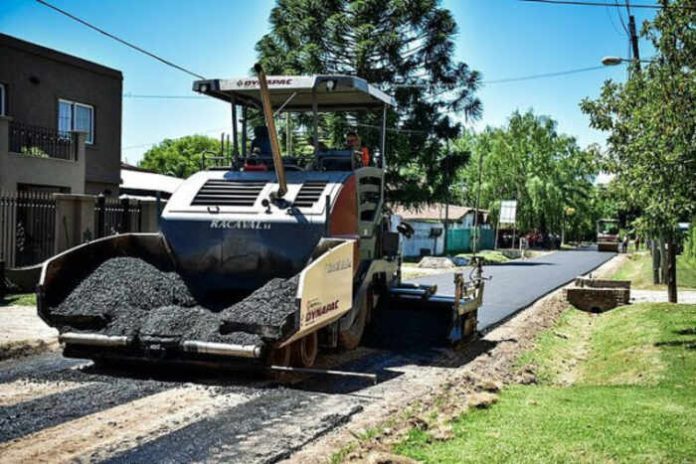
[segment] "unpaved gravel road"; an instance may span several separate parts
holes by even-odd
[[[403,398],[427,394],[450,375],[486,350],[486,342],[475,347],[455,354],[450,350],[423,349],[399,353],[363,347],[354,352],[324,357],[323,363],[342,369],[378,373],[380,382],[373,386],[362,379],[321,377],[303,379],[289,388],[257,377],[150,368],[125,371],[98,369],[87,361],[64,359],[56,352],[0,362],[0,454],[5,462],[64,462],[68,461],[119,462],[275,462],[289,457],[293,452],[333,430],[358,414],[375,413],[388,414],[391,405]],[[521,275],[530,271],[531,267],[517,267]]]

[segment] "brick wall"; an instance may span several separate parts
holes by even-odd
[[[616,307],[626,305],[630,303],[630,281],[613,281],[594,279],[578,278],[575,283],[576,287],[566,288],[565,293],[567,301],[575,307],[582,310],[595,313],[607,311]]]

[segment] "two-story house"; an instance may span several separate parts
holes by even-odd
[[[0,33],[0,191],[35,191],[97,194],[102,192],[118,195],[120,180],[122,94],[122,72]]]

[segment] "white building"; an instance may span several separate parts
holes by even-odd
[[[414,230],[413,236],[407,239],[401,235],[402,253],[404,257],[415,257],[425,255],[440,255],[444,253],[444,236],[446,213],[446,205],[442,203],[434,203],[427,205],[420,205],[411,207],[393,206],[392,229],[402,222],[409,223]],[[456,205],[449,205],[447,217],[447,226],[448,230],[461,229],[469,229],[475,226],[475,208]],[[479,224],[482,228],[489,229],[488,216],[488,211],[479,209]]]
[[[176,177],[159,174],[154,172],[124,163],[121,163],[121,176],[120,195],[135,198],[143,198],[154,199],[158,196],[164,200],[168,199],[171,195],[181,184],[185,180]]]

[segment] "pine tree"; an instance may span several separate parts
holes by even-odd
[[[480,74],[454,59],[456,24],[450,12],[440,6],[438,0],[279,0],[270,17],[272,30],[257,43],[259,58],[269,74],[343,74],[359,76],[396,97],[399,111],[389,113],[387,145],[388,164],[387,181],[390,191],[390,200],[408,203],[441,200],[452,174],[442,170],[447,141],[455,138],[461,133],[461,125],[452,118],[452,114],[460,114],[469,119],[480,118],[482,106],[475,93],[480,81]],[[377,142],[378,133],[371,126],[377,126],[378,117],[355,115],[363,140]],[[345,118],[336,117],[327,119],[333,141],[339,140],[347,123]],[[458,152],[446,164],[452,169],[466,162],[469,154]]]

